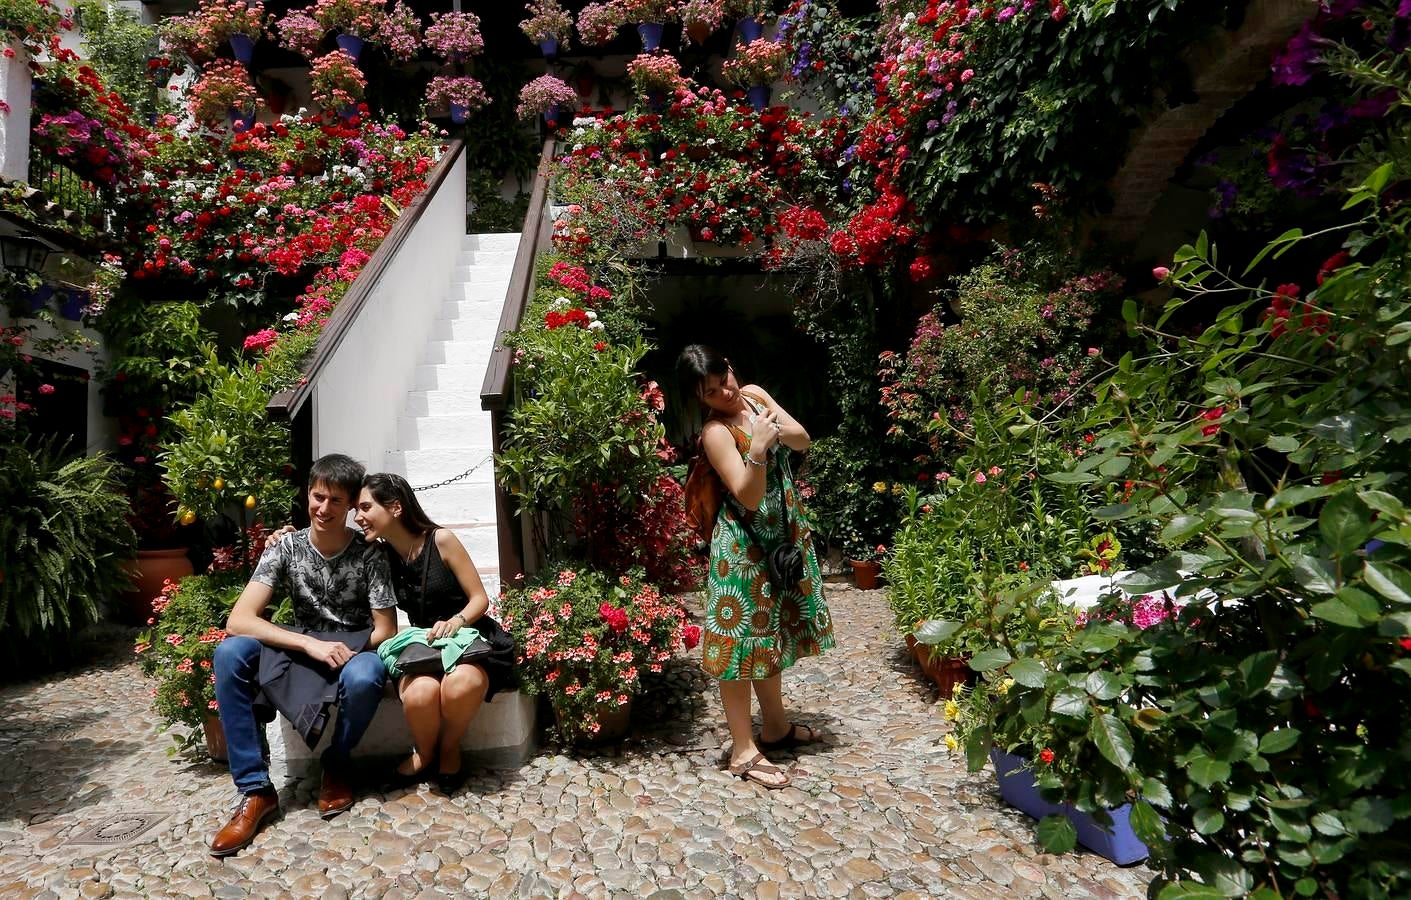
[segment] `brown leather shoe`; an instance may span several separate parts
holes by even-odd
[[[353,791],[343,773],[326,767],[323,772],[318,804],[321,817],[327,819],[335,816],[351,807],[354,801]]]
[[[210,847],[210,854],[217,857],[229,856],[250,844],[264,822],[279,811],[278,795],[272,787],[244,796],[231,819],[213,838]]]

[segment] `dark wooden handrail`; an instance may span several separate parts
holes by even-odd
[[[540,242],[552,164],[556,143],[552,137],[543,146],[511,274],[511,278],[497,328],[495,342],[481,391],[481,409],[502,411],[506,409],[511,357],[502,342],[503,335],[518,329],[529,299],[533,295],[536,258],[541,250]]]
[[[290,421],[312,395],[322,370],[326,366],[357,319],[363,307],[379,286],[384,271],[413,231],[430,200],[442,186],[451,170],[464,150],[464,141],[457,139],[452,142],[430,173],[426,189],[403,210],[331,314],[311,354],[302,367],[304,378],[295,388],[272,395],[265,409],[271,419]]]

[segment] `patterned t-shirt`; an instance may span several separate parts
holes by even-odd
[[[372,627],[371,610],[396,607],[388,561],[376,545],[367,542],[357,532],[344,550],[331,558],[326,558],[311,544],[309,529],[302,529],[264,550],[251,579],[269,586],[278,594],[286,594],[291,598],[296,625],[312,631],[356,631]]]

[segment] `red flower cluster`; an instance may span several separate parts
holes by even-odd
[[[546,313],[544,319],[546,328],[551,330],[570,325],[576,325],[581,328],[587,329],[591,321],[583,309],[574,307],[563,310],[551,310]]]
[[[613,631],[619,633],[626,631],[628,624],[628,616],[626,611],[612,606],[605,601],[599,608],[599,613]]]
[[[646,572],[648,580],[671,592],[694,589],[701,579],[692,555],[693,535],[685,521],[684,493],[680,483],[663,473],[630,509],[618,501],[616,485],[597,485],[590,494],[581,499],[577,508],[577,531],[587,546],[590,559],[598,566],[611,571],[625,571],[640,565]]]
[[[850,221],[845,229],[835,232],[830,241],[830,247],[845,265],[878,265],[887,260],[899,247],[910,243],[918,233],[915,223],[914,210],[909,200],[890,184],[886,184],[877,200],[863,207]]]
[[[1329,315],[1310,303],[1296,301],[1301,288],[1295,284],[1282,284],[1276,288],[1270,304],[1263,314],[1262,319],[1270,323],[1269,328],[1272,337],[1277,338],[1291,332],[1305,332],[1323,336],[1328,332],[1331,320]]]

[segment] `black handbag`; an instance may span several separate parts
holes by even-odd
[[[804,578],[805,564],[803,551],[793,542],[787,539],[764,556],[770,582],[776,592],[796,586]],[[727,498],[750,541],[762,550],[764,546],[759,540],[750,523],[750,513],[731,495],[727,493]],[[784,532],[787,536],[789,530],[788,511],[781,481],[780,488],[780,504]]]

